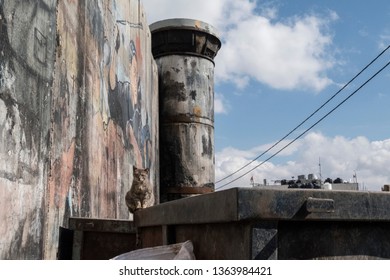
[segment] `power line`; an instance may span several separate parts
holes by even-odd
[[[332,113],[348,100],[374,78],[386,68],[390,65],[390,61],[385,65],[373,75],[354,91],[335,107],[325,115],[299,135],[272,155],[251,169],[235,179],[215,189],[216,190],[220,189],[240,179],[251,172],[259,167],[277,155],[292,144],[314,127]]]
[[[358,73],[340,89],[324,103],[304,120],[293,129],[284,136],[270,147],[255,158],[234,172],[228,175],[217,181],[216,180],[216,184],[217,184],[223,181],[239,172],[248,166],[267,153],[276,146],[284,140],[300,127],[305,123],[312,117],[332,100],[343,90],[349,85],[359,76],[369,67],[380,57],[390,48],[390,44]]]

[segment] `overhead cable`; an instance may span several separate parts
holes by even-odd
[[[266,159],[248,171],[233,180],[230,181],[215,189],[216,190],[220,189],[240,179],[251,172],[259,167],[277,155],[285,149],[295,142],[310,130],[318,124],[332,113],[348,100],[367,84],[380,73],[386,68],[390,65],[390,61],[389,61],[379,70],[373,75],[354,91],[335,107],[316,122],[295,138],[276,152]]]
[[[284,140],[299,128],[311,118],[325,106],[332,100],[342,91],[349,85],[359,76],[369,67],[380,57],[390,48],[390,45],[389,45],[369,63],[358,73],[349,81],[333,95],[324,103],[304,120],[279,140],[273,144],[273,145],[263,152],[258,156],[234,172],[228,175],[217,181],[216,180],[216,184],[217,184],[223,181],[239,172],[248,166],[267,153],[276,146]]]

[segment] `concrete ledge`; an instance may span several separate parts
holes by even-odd
[[[306,220],[337,221],[390,221],[390,194],[382,192],[340,191],[314,190],[283,190],[267,189],[236,188],[207,194],[164,203],[135,213],[135,223],[137,227],[161,225],[220,223],[253,220],[289,220],[302,221]],[[328,201],[333,200],[332,211],[307,211],[306,202],[311,199]]]
[[[237,189],[231,189],[226,191],[207,194],[185,198],[164,203],[145,209],[138,211],[134,214],[134,220],[137,227],[160,225],[185,224],[213,223],[226,222],[238,221],[237,196]]]

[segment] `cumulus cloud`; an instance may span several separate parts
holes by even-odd
[[[195,18],[210,23],[219,29],[223,43],[223,47],[216,58],[216,82],[232,82],[238,89],[243,89],[253,80],[267,85],[272,88],[288,90],[302,88],[319,91],[332,83],[325,73],[334,65],[334,60],[327,50],[332,43],[332,37],[327,31],[330,23],[337,19],[337,13],[329,12],[322,16],[311,14],[296,16],[285,19],[278,18],[277,7],[268,6],[262,7],[260,1],[250,0],[215,0],[211,1],[205,0],[192,1],[186,0],[144,0],[144,4],[150,22],[168,18],[179,17]]]
[[[184,0],[143,0],[143,4],[149,24],[161,20],[171,18],[189,18],[196,19],[207,22],[215,26],[222,21],[224,6],[227,2],[234,2],[230,0],[215,0],[211,1],[201,0],[196,1]]]
[[[217,60],[217,77],[223,80],[234,81],[250,78],[276,89],[290,89],[305,88],[320,91],[332,82],[324,73],[334,64],[326,54],[326,48],[332,43],[331,36],[323,34],[321,28],[326,22],[314,16],[306,16],[302,18],[295,18],[286,23],[277,22],[273,23],[270,19],[260,16],[252,16],[244,21],[240,22],[226,33],[224,48]],[[243,87],[242,83],[237,85]]]
[[[384,184],[390,183],[390,139],[379,141],[370,141],[365,137],[358,137],[350,139],[341,136],[337,136],[332,138],[319,133],[312,132],[292,145],[289,150],[279,155],[273,160],[262,165],[237,181],[224,188],[250,186],[250,178],[252,175],[257,183],[262,183],[263,179],[267,179],[272,184],[272,180],[289,179],[293,176],[304,174],[315,174],[319,177],[319,158],[321,161],[322,179],[330,178],[334,179],[338,177],[348,181],[353,177],[355,171],[361,188],[379,191]],[[244,151],[231,148],[227,148],[216,154],[216,181],[234,172],[249,162],[259,154],[267,149],[270,145],[265,145],[250,150]],[[250,165],[242,171],[217,185],[217,188],[230,181],[236,178],[245,172],[260,164],[268,156],[264,156]],[[287,143],[283,143],[271,151],[269,155],[283,147]],[[293,160],[283,161],[287,158],[293,158]],[[273,163],[280,161],[284,163]]]
[[[217,114],[224,114],[228,113],[230,107],[228,102],[223,95],[216,92],[215,94],[214,105],[214,112]]]

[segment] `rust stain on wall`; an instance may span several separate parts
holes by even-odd
[[[157,68],[150,52],[150,34],[143,10],[138,0],[98,1],[46,0],[22,3],[5,0],[0,2],[0,40],[4,42],[0,46],[0,190],[1,223],[0,259],[55,259],[57,253],[59,226],[67,226],[68,217],[81,217],[125,219],[130,217],[124,202],[124,197],[132,182],[132,165],[151,168],[150,181],[157,190],[159,169],[158,156],[158,97]]]

